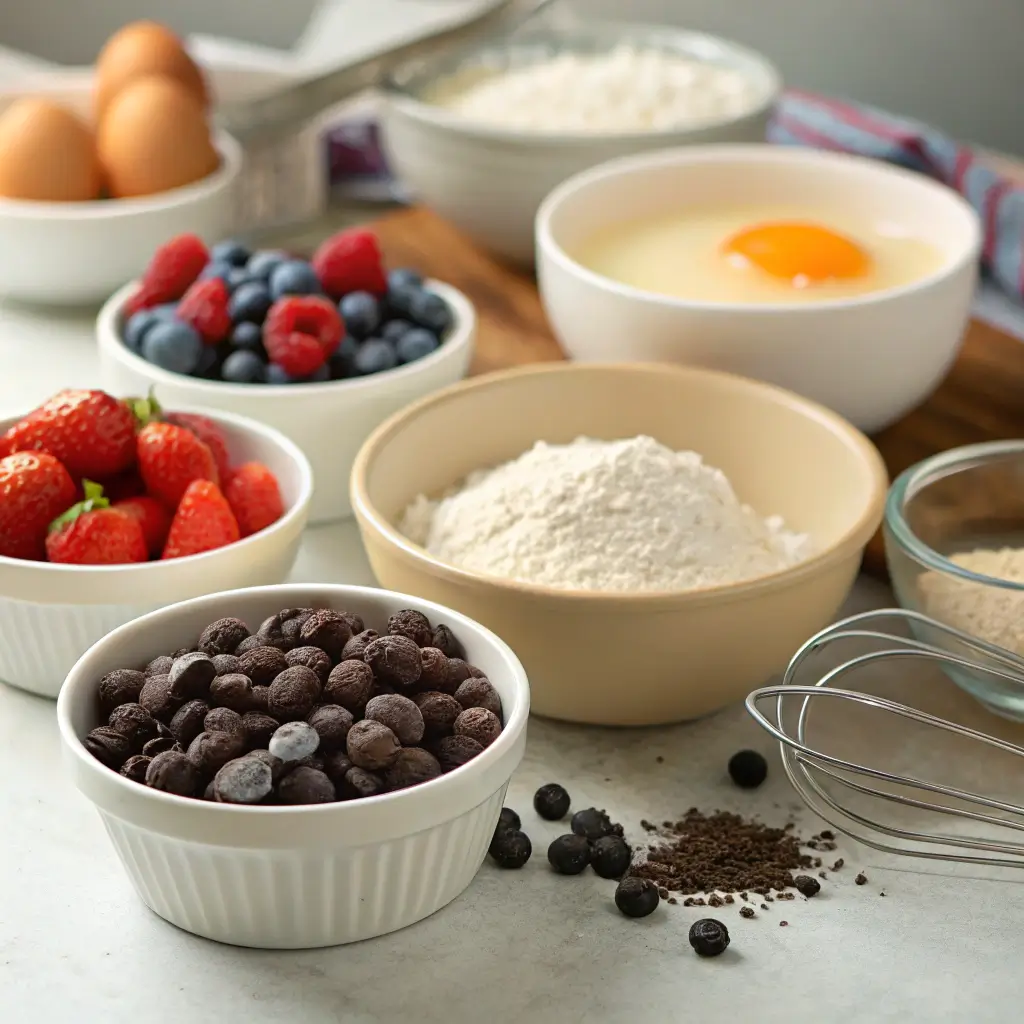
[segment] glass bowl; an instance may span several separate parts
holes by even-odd
[[[885,508],[884,541],[891,581],[899,604],[1024,656],[1024,439],[963,446],[926,459],[902,473],[891,487]],[[954,666],[946,670],[951,679],[992,711],[1015,720],[1024,720],[1024,674],[1019,684],[1002,682]],[[918,638],[936,644],[936,633]],[[956,641],[943,641],[948,649]]]

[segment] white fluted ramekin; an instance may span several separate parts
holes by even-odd
[[[530,693],[525,672],[510,648],[490,631],[455,611],[416,598],[364,587],[287,585],[222,593],[177,604],[124,625],[92,647],[73,668],[58,698],[57,714],[66,763],[78,788],[94,803],[138,895],[160,917],[196,935],[235,945],[274,949],[324,947],[375,937],[417,922],[448,904],[468,886],[487,852],[509,780],[524,753]],[[222,616],[239,616],[253,629],[266,617],[287,606],[321,606],[356,611],[370,628],[383,632],[388,616],[404,608],[418,609],[434,623],[447,623],[465,646],[468,660],[484,671],[503,701],[505,728],[496,741],[469,764],[421,786],[362,800],[298,807],[239,807],[191,799],[149,789],[104,767],[86,751],[80,740],[97,724],[96,689],[100,676],[116,668],[141,665],[158,655],[193,643],[204,626]]]
[[[234,544],[194,556],[129,565],[103,566],[73,566],[0,557],[0,681],[46,697],[56,697],[65,678],[85,650],[122,624],[163,606],[219,590],[279,583],[287,578],[294,564],[307,518],[313,489],[312,469],[300,449],[281,433],[253,420],[208,409],[174,409],[206,415],[220,426],[234,464],[252,460],[266,464],[278,478],[286,513],[271,526]],[[0,421],[0,435],[17,420]]]

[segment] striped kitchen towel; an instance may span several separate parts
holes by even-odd
[[[779,101],[767,134],[770,142],[855,153],[894,163],[929,175],[959,192],[977,211],[984,227],[983,268],[1004,291],[1018,300],[1024,300],[1024,187],[990,170],[970,147],[960,145],[940,132],[921,123],[872,108],[790,89]]]

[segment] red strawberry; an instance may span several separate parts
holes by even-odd
[[[227,482],[224,493],[234,513],[243,537],[256,533],[277,521],[284,514],[284,506],[277,480],[269,468],[259,463],[249,462],[238,467]]]
[[[167,538],[172,517],[165,507],[154,498],[144,495],[115,502],[114,508],[136,519],[142,529],[148,552],[151,557],[159,557]]]
[[[215,277],[203,280],[198,280],[189,287],[176,308],[176,317],[193,327],[207,345],[216,345],[225,339],[231,330],[232,322],[228,312],[229,292],[225,283],[221,278]]]
[[[209,260],[209,253],[204,243],[194,234],[182,234],[158,248],[143,275],[139,290],[127,301],[125,313],[127,317],[142,309],[180,299],[197,278]]]
[[[215,549],[240,540],[240,530],[230,506],[216,484],[206,480],[197,480],[189,485],[176,511],[162,555],[163,559],[183,557]]]
[[[289,373],[295,376],[305,376],[317,369],[338,346],[344,330],[341,318],[334,304],[321,296],[286,296],[273,304],[268,312],[263,329],[263,341],[271,360],[280,364]],[[312,349],[305,340],[296,341],[295,334],[315,339],[320,349],[320,358],[315,363]],[[290,369],[286,362],[302,369]]]
[[[84,500],[74,505],[53,521],[45,541],[46,551],[51,562],[81,565],[110,565],[147,561],[146,543],[140,523],[132,516],[110,506],[109,501],[103,494],[101,486],[90,481],[84,481]]]
[[[155,422],[147,425],[139,433],[137,439],[137,452],[139,469],[149,494],[163,502],[169,508],[176,508],[189,485],[198,479],[219,483],[219,475],[214,457],[208,446],[187,429],[173,424]]]
[[[230,458],[225,438],[219,426],[211,419],[196,414],[182,413],[169,413],[164,416],[165,421],[183,427],[191,432],[207,445],[213,455],[218,471],[220,483],[226,481],[230,473]]]
[[[40,560],[45,558],[45,539],[50,522],[76,500],[77,489],[66,469],[57,459],[45,452],[23,452],[0,458],[0,556]]]
[[[131,467],[135,459],[135,432],[138,425],[132,406],[98,390],[66,390],[60,392],[7,430],[3,442],[13,451],[45,451],[61,461],[73,477],[105,478],[114,476]]]
[[[336,299],[352,291],[364,290],[376,295],[383,295],[387,289],[387,281],[377,237],[370,231],[363,229],[350,229],[338,233],[324,241],[316,251],[311,263],[326,293]]]

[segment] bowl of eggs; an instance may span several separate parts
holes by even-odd
[[[393,75],[384,91],[382,143],[390,166],[420,199],[490,252],[521,265],[534,260],[534,214],[545,195],[568,176],[614,157],[681,144],[721,142],[761,142],[781,85],[777,71],[763,56],[720,38],[658,25],[593,22],[569,27],[541,26],[521,30],[516,36],[406,64]]]
[[[538,280],[544,306],[556,336],[571,359],[673,362],[726,370],[782,386],[826,405],[869,433],[887,426],[922,401],[944,376],[960,348],[976,283],[981,234],[978,216],[954,191],[917,174],[857,156],[762,145],[729,145],[663,151],[612,161],[568,179],[547,197],[536,216]]]
[[[208,120],[209,94],[202,73],[173,34],[157,24],[142,22],[126,26],[107,41],[90,76],[72,72],[45,76],[26,91],[0,93],[0,296],[30,302],[67,305],[99,301],[141,271],[155,247],[173,235],[187,230],[210,240],[225,236],[231,229],[234,210],[233,188],[242,167],[242,150],[230,136],[212,130]]]

